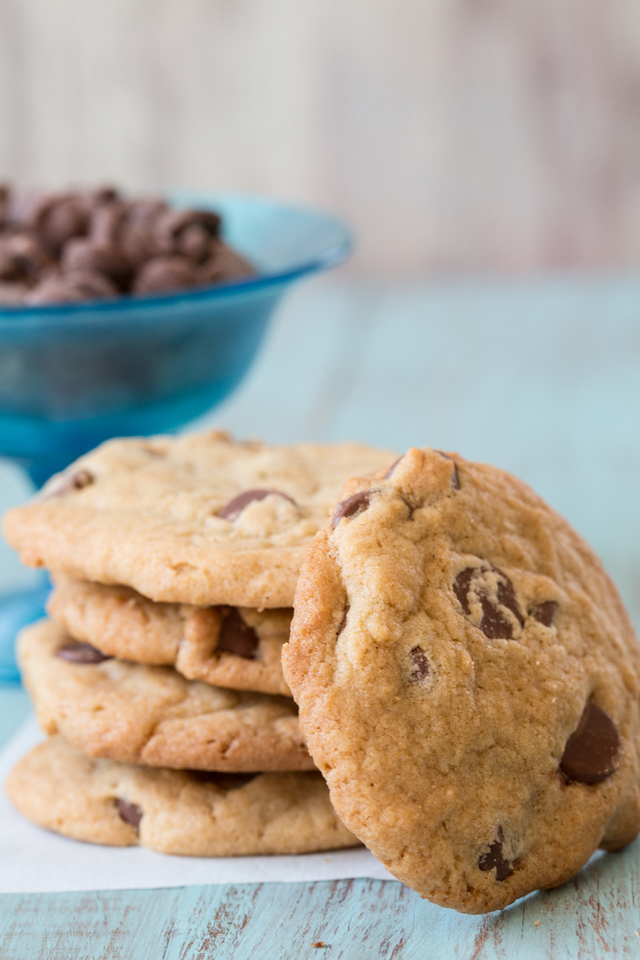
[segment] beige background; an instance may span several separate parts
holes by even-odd
[[[330,208],[352,221],[360,239],[356,268],[392,275],[408,275],[430,270],[501,268],[522,270],[571,265],[624,266],[640,262],[640,5],[629,0],[0,0],[0,172],[27,185],[113,179],[131,188],[176,186],[261,191]]]

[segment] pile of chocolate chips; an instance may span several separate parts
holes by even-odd
[[[251,265],[223,242],[220,236],[221,221],[218,214],[208,210],[172,208],[161,199],[147,197],[128,199],[109,187],[94,190],[24,196],[17,195],[8,186],[0,186],[0,305],[33,305],[114,297],[123,294],[152,294],[239,279],[256,273]]]

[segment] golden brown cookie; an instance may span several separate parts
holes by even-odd
[[[300,708],[300,722],[312,755],[327,779],[333,804],[345,823],[397,877],[436,903],[474,914],[497,909],[534,889],[558,886],[576,873],[598,847],[615,850],[634,840],[640,826],[640,657],[637,640],[617,592],[593,552],[568,524],[522,482],[498,469],[433,450],[413,448],[384,477],[348,484],[330,525],[317,536],[305,560],[297,592],[291,640],[283,650],[284,672]]]
[[[57,735],[34,749],[15,766],[4,785],[10,801],[18,811],[38,825],[77,840],[119,846],[139,844],[163,853],[190,856],[224,856],[307,853],[357,845],[358,841],[348,832],[331,807],[326,787],[319,773],[264,773],[255,775],[209,774],[150,768],[89,758]]]
[[[5,535],[28,565],[46,567],[80,579],[128,586],[156,601],[206,606],[224,604],[257,608],[291,607],[302,555],[314,535],[323,524],[346,479],[357,474],[367,474],[388,466],[394,455],[354,443],[332,445],[303,444],[274,448],[258,442],[234,442],[225,432],[212,431],[182,436],[110,440],[49,481],[32,502],[7,512],[4,523]]]
[[[236,772],[309,770],[314,768],[300,733],[295,705],[287,698],[230,690],[186,679],[169,667],[147,666],[105,657],[90,646],[73,641],[58,624],[45,620],[25,629],[19,637],[18,656],[25,684],[31,694],[39,724],[48,735],[60,732],[68,741],[91,756],[154,766]]]
[[[291,696],[282,674],[281,650],[289,635],[292,609],[256,610],[251,608],[219,607],[203,608],[185,604],[155,603],[128,587],[110,586],[63,577],[58,578],[47,605],[49,614],[76,639],[90,644],[108,655],[150,665],[171,665],[188,679],[201,680],[218,686]]]

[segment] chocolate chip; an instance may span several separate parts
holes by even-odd
[[[66,284],[82,293],[85,298],[106,298],[117,296],[119,291],[115,284],[105,275],[100,273],[87,271],[71,271],[63,275],[63,279]]]
[[[295,506],[297,506],[296,502],[288,495],[279,490],[271,489],[252,489],[243,492],[235,497],[217,512],[217,516],[231,521],[235,520],[242,512],[248,504],[254,501],[260,501],[271,495],[276,495],[282,497],[290,502]]]
[[[489,845],[489,851],[480,856],[478,863],[479,869],[486,872],[496,869],[496,881],[503,881],[513,873],[513,864],[504,858],[503,853],[503,849],[504,837],[502,827],[498,826],[498,839]]]
[[[89,232],[92,240],[99,244],[113,244],[118,242],[120,230],[126,215],[125,204],[111,202],[110,203],[97,205],[92,212]]]
[[[34,236],[27,233],[17,233],[3,239],[0,248],[0,278],[10,280],[29,279],[33,281],[42,271],[51,267],[52,261]]]
[[[163,255],[151,258],[141,267],[135,277],[132,287],[133,291],[138,294],[167,292],[190,287],[198,283],[198,275],[196,265],[186,257],[178,255]]]
[[[109,242],[102,242],[89,238],[73,239],[66,244],[62,253],[61,263],[64,270],[103,273],[121,289],[127,288],[133,272],[131,263],[125,253],[116,244]]]
[[[473,577],[477,568],[466,568],[457,575],[453,585],[453,589],[456,596],[462,607],[464,613],[468,616],[471,612],[468,597],[469,588]]]
[[[221,221],[218,215],[210,211],[203,211],[192,209],[181,210],[177,209],[171,209],[162,214],[157,221],[156,234],[159,249],[169,253],[186,251],[180,250],[182,237],[191,227],[196,226],[205,232],[209,240],[218,236]]]
[[[201,263],[206,259],[210,252],[211,248],[211,238],[210,234],[203,225],[194,222],[184,229],[177,240],[177,251],[197,263]]]
[[[79,664],[97,664],[113,658],[106,655],[88,643],[77,642],[73,642],[57,649],[55,653],[56,656],[66,661]]]
[[[68,475],[62,474],[56,484],[52,485],[50,489],[44,488],[42,498],[47,499],[57,497],[65,494],[71,491],[79,490],[95,482],[95,477],[87,469],[81,469]]]
[[[143,263],[158,254],[152,231],[144,224],[125,222],[122,227],[120,241],[121,248],[135,268],[140,268]]]
[[[622,758],[622,746],[620,736],[616,725],[606,712],[590,701],[583,712],[577,727],[568,740],[560,762],[560,769],[568,780],[591,784],[598,783],[613,774],[619,766]]]
[[[354,517],[368,508],[373,492],[372,490],[364,490],[354,494],[339,503],[332,517],[331,522],[332,528],[336,528],[341,519]]]
[[[391,477],[395,469],[400,462],[404,458],[400,457],[393,462],[384,475],[384,479],[387,479]]]
[[[554,601],[545,601],[535,606],[531,611],[531,616],[545,626],[549,627],[552,625],[558,604]]]
[[[88,227],[88,214],[83,205],[74,197],[70,195],[48,197],[42,198],[41,202],[35,207],[31,217],[31,225],[45,248],[56,258],[65,244],[72,238],[85,235]]]
[[[459,573],[453,585],[454,592],[467,616],[471,613],[469,595],[474,595],[480,603],[483,615],[479,627],[489,639],[511,639],[513,635],[513,624],[505,615],[501,607],[511,611],[522,627],[524,620],[511,581],[502,571],[487,562],[483,562],[480,566],[466,569]],[[491,588],[486,576],[490,571],[497,576],[497,587],[495,599],[491,594]]]
[[[199,270],[199,282],[208,283],[237,280],[254,275],[256,271],[246,259],[220,241],[216,241],[213,246],[213,253],[205,262]]]
[[[61,276],[50,276],[35,286],[27,296],[27,302],[34,305],[61,302],[77,302],[90,299],[102,299],[119,295],[119,290],[107,277],[99,273],[87,271],[70,271]]]
[[[82,469],[70,475],[69,482],[69,487],[78,490],[92,484],[95,480],[94,476],[87,469]]]
[[[141,809],[138,805],[118,797],[115,802],[120,816],[123,820],[138,829],[143,814]]]
[[[447,454],[442,451],[438,450],[436,452],[446,459],[450,460],[453,464],[453,470],[451,484],[454,489],[460,489],[460,484],[458,470],[456,462]]]
[[[12,282],[22,279],[23,273],[17,264],[15,259],[10,249],[8,241],[3,238],[0,242],[0,280]]]
[[[187,773],[198,781],[205,783],[213,783],[221,789],[228,791],[240,788],[252,781],[258,774],[227,773],[223,772],[199,770],[188,770]]]
[[[430,666],[425,653],[420,647],[416,646],[411,651],[411,661],[412,665],[411,672],[411,679],[416,682],[420,683],[430,675]]]
[[[259,643],[258,636],[254,629],[245,622],[237,609],[233,607],[223,613],[221,626],[216,651],[226,651],[247,659],[255,659]]]

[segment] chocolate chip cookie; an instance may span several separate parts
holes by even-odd
[[[39,724],[47,734],[62,733],[67,740],[90,756],[155,766],[236,772],[308,770],[314,768],[299,730],[297,711],[292,699],[224,689],[196,681],[189,681],[169,667],[146,666],[107,657],[91,646],[73,640],[59,625],[49,621],[42,621],[22,631],[18,644],[18,657],[25,684],[31,695]]]
[[[171,665],[185,677],[225,687],[291,696],[282,674],[281,650],[289,635],[292,609],[259,610],[224,606],[202,608],[183,604],[154,603],[128,587],[109,586],[62,577],[58,581],[48,603],[48,613],[76,639],[88,643],[108,655],[150,665]]]
[[[34,749],[16,765],[8,777],[5,788],[10,801],[19,812],[42,827],[81,841],[118,846],[139,844],[163,853],[190,856],[225,856],[308,853],[357,845],[358,841],[349,833],[332,809],[325,784],[318,773],[263,773],[252,776],[155,769],[88,758],[57,735]]]
[[[382,476],[348,484],[329,526],[318,534],[305,560],[297,591],[291,641],[283,649],[284,674],[300,707],[300,723],[311,753],[328,782],[334,806],[345,823],[397,877],[434,902],[473,914],[499,909],[532,890],[557,886],[572,877],[598,847],[615,851],[636,838],[640,825],[640,657],[636,637],[618,594],[593,552],[567,523],[522,482],[500,470],[425,448],[410,450]]]
[[[258,442],[235,442],[221,430],[175,437],[111,440],[79,460],[64,473],[53,478],[31,503],[11,510],[5,517],[5,534],[27,565],[45,567],[81,579],[129,586],[152,600],[201,606],[225,605],[259,608],[291,607],[301,560],[309,541],[323,524],[346,479],[388,467],[394,454],[351,443],[328,446],[308,444],[273,448]]]

